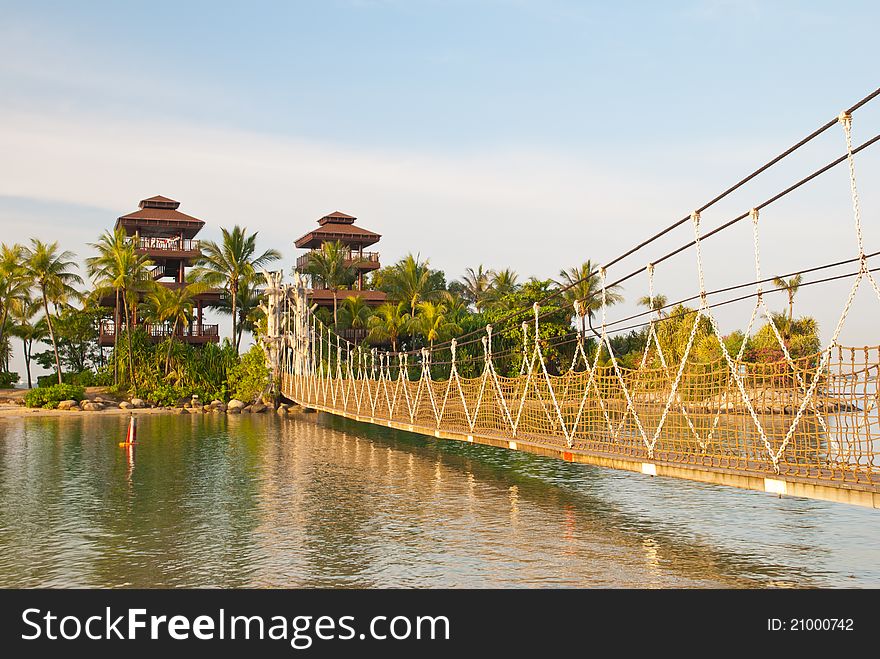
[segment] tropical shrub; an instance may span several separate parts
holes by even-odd
[[[24,399],[27,407],[42,407],[48,409],[53,409],[57,407],[59,402],[66,400],[75,400],[80,401],[85,398],[85,390],[82,386],[67,384],[57,384],[50,387],[32,389],[26,394]]]
[[[16,372],[0,372],[0,389],[5,388],[12,388],[15,383],[19,381],[19,374]]]
[[[229,391],[233,397],[246,402],[253,401],[268,388],[270,380],[270,372],[266,364],[265,354],[259,346],[253,346],[248,352],[241,356],[240,361],[229,369],[228,374]]]
[[[72,384],[85,387],[102,386],[108,385],[112,380],[112,373],[107,373],[105,370],[98,373],[90,370],[86,370],[78,373],[62,373],[62,382],[66,384]],[[58,383],[56,374],[50,374],[37,377],[37,386],[42,388],[52,386]]]
[[[160,383],[144,393],[144,398],[160,406],[174,406],[182,402],[191,398],[192,394],[190,390],[185,388],[166,383]]]

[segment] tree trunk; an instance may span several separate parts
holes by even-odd
[[[240,350],[240,344],[242,337],[244,329],[244,323],[242,318],[238,325],[238,331],[235,343],[236,347],[236,351],[239,352]]]
[[[584,314],[582,315],[581,316],[581,340],[585,342],[586,334],[586,315]]]
[[[49,315],[48,303],[45,291],[45,289],[41,289],[44,307],[44,311],[46,315],[47,324],[53,348],[56,366],[56,370],[59,384],[62,384],[62,378],[59,355],[56,342],[50,314]]]
[[[118,346],[118,340],[120,328],[119,301],[119,290],[117,287],[116,292],[115,308],[114,317],[114,385],[119,385]]]
[[[334,331],[337,331],[338,327],[337,316],[337,291],[334,287],[333,292],[333,311],[334,327]]]
[[[234,279],[230,284],[231,304],[232,326],[232,332],[231,341],[235,341],[237,329],[237,294],[238,282]]]
[[[5,328],[8,314],[8,300],[4,301],[2,319],[0,319],[0,344],[2,344],[5,332]]]
[[[793,322],[793,300],[794,296],[790,290],[789,293],[789,317],[790,323]]]
[[[164,373],[167,377],[169,371],[171,352],[172,354],[173,342],[174,338],[178,324],[178,320],[176,317],[172,329],[171,335],[169,338],[169,346],[166,355]]]
[[[133,316],[134,311],[130,311],[132,315],[129,314],[129,307],[127,297],[123,294],[124,311],[126,316],[126,330],[128,351],[129,373],[130,382],[135,394],[137,394],[137,387],[134,369],[131,335],[132,328],[131,319]]]
[[[32,389],[32,381],[30,365],[30,352],[27,339],[22,339],[24,356],[26,368],[28,385],[28,389]]]

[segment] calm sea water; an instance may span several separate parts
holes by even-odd
[[[117,445],[125,433],[126,417],[87,415],[68,417],[0,420],[0,586],[447,587],[657,587],[880,586],[880,511],[618,472],[493,448],[433,440],[317,415],[286,420],[264,415],[149,416],[139,418],[139,445],[132,455]]]

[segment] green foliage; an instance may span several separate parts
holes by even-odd
[[[496,367],[501,375],[512,376],[519,372],[522,361],[523,330],[517,325],[511,329],[510,322],[499,322],[513,309],[531,309],[534,303],[548,296],[554,287],[554,281],[531,279],[514,291],[503,296],[484,313],[475,315],[472,320],[483,325],[492,324],[496,326],[493,342],[493,352],[497,354],[507,351],[512,353],[508,359],[502,360]],[[538,337],[548,370],[552,375],[564,372],[571,363],[575,345],[561,338],[572,333],[569,310],[557,298],[539,308],[541,318]],[[530,357],[534,346],[534,323],[528,322],[528,348]],[[467,346],[474,357],[482,353],[482,345]],[[477,375],[482,362],[472,362],[470,375]]]
[[[813,317],[801,317],[791,322],[786,314],[773,314],[773,320],[792,358],[796,359],[812,355],[818,352],[821,347],[818,324]],[[784,356],[769,321],[751,338],[746,356],[747,361],[782,361]]]
[[[49,308],[50,303],[57,309],[71,300],[79,299],[82,295],[74,288],[74,284],[83,284],[83,278],[71,271],[77,267],[74,259],[74,254],[69,251],[60,251],[57,241],[48,244],[32,237],[31,247],[23,250],[23,254],[26,264],[25,268],[26,276],[40,293],[45,311],[49,337],[53,346],[57,378],[61,378],[61,367],[57,341]]]
[[[85,390],[82,386],[67,384],[56,384],[50,387],[32,389],[26,394],[24,399],[26,406],[31,408],[40,407],[48,409],[53,409],[57,407],[59,402],[66,400],[73,400],[80,401],[85,398]]]
[[[419,335],[433,347],[434,341],[441,341],[460,333],[460,328],[456,323],[454,318],[444,304],[426,301],[417,303],[416,314],[411,318],[409,327],[412,332]]]
[[[434,300],[445,287],[445,276],[442,271],[431,269],[428,259],[422,260],[416,255],[409,254],[396,263],[375,272],[373,278],[373,286],[387,294],[391,303],[404,303],[406,312],[412,314],[419,302]]]
[[[647,327],[639,330],[633,330],[626,334],[616,335],[610,338],[610,343],[616,357],[620,365],[626,368],[635,369],[639,367],[649,335]]]
[[[98,335],[97,324],[106,311],[102,309],[90,309],[84,310],[73,307],[63,307],[53,319],[53,325],[60,361],[63,369],[76,373],[95,368],[98,363],[98,351],[97,341]],[[50,350],[34,354],[33,359],[45,369],[54,369],[54,352]]]
[[[239,362],[230,368],[228,374],[229,391],[233,397],[246,402],[252,402],[268,388],[270,380],[270,372],[266,364],[266,360],[263,350],[258,346],[253,346],[248,352],[241,356]]]
[[[410,323],[411,317],[407,310],[407,303],[402,301],[396,304],[390,303],[381,304],[369,319],[368,326],[370,330],[368,339],[375,343],[389,343],[394,353],[398,350],[400,338],[404,335]]]
[[[160,383],[145,392],[146,399],[160,406],[174,406],[191,398],[192,396],[192,389],[181,387],[166,383]]]
[[[694,329],[694,324],[697,320],[697,311],[683,305],[678,305],[671,310],[668,317],[657,323],[656,328],[657,336],[667,364],[679,364],[684,356],[691,333]],[[693,346],[704,346],[704,350],[710,350],[712,329],[710,321],[701,315],[694,338]],[[659,357],[655,357],[654,367],[660,367]],[[688,360],[695,360],[693,347]]]
[[[62,382],[66,384],[71,384],[85,387],[104,386],[108,386],[112,381],[112,373],[108,373],[105,369],[98,372],[88,370],[77,373],[68,372],[62,374]],[[37,387],[44,388],[50,387],[57,383],[57,376],[54,374],[48,375],[38,376],[37,381]]]
[[[193,346],[174,340],[155,344],[150,342],[142,329],[137,327],[131,334],[131,360],[128,351],[128,337],[121,337],[118,347],[108,361],[107,372],[112,373],[115,364],[120,370],[120,382],[127,383],[119,390],[128,392],[133,381],[141,397],[155,402],[152,397],[158,389],[157,395],[165,396],[167,392],[159,387],[168,385],[178,388],[182,398],[197,394],[202,400],[228,399],[227,377],[229,369],[239,361],[236,348],[227,341],[220,345],[209,343],[202,346]],[[170,365],[166,376],[165,371],[166,358]],[[129,371],[129,363],[134,365],[133,371]]]
[[[12,388],[15,383],[19,381],[19,374],[15,372],[0,372],[0,389],[5,389]]]
[[[370,317],[372,316],[372,310],[360,296],[354,295],[350,295],[343,300],[339,312],[339,320],[341,329],[362,329],[366,328]]]
[[[281,258],[281,253],[274,249],[269,249],[258,255],[256,243],[258,232],[248,233],[247,228],[235,225],[231,231],[221,227],[222,239],[219,244],[212,241],[202,241],[201,246],[203,254],[193,274],[193,279],[214,286],[223,286],[228,293],[229,313],[232,318],[232,339],[237,349],[240,344],[241,336],[238,296],[243,292],[248,295],[247,289],[253,282],[259,269],[271,262]]]
[[[585,325],[584,319],[590,320],[598,313],[602,305],[601,285],[602,281],[600,275],[595,272],[597,264],[588,260],[578,266],[561,270],[558,286],[566,289],[562,294],[574,316],[581,318],[582,332]],[[615,285],[607,288],[605,292],[605,301],[607,307],[622,302],[621,286]]]

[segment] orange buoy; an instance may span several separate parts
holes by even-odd
[[[130,417],[130,421],[126,439],[124,442],[120,442],[119,445],[121,447],[129,446],[136,443],[137,432],[136,423],[136,419],[133,414]]]

